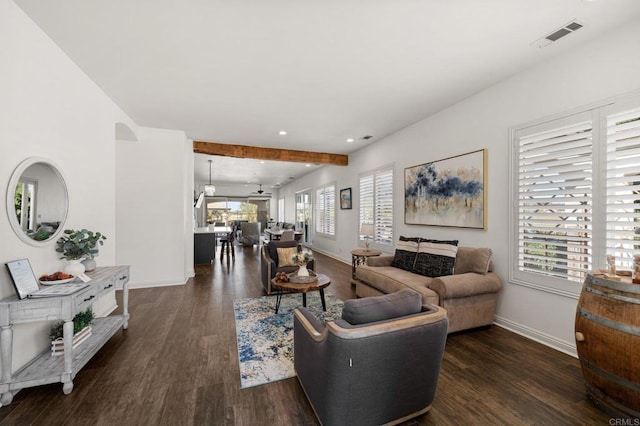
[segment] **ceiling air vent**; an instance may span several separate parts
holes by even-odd
[[[531,44],[537,47],[540,48],[547,46],[552,43],[574,32],[583,27],[583,25],[577,21],[573,20],[567,24],[557,29],[551,33],[544,37]]]

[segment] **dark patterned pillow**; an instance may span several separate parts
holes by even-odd
[[[391,266],[410,271],[412,271],[414,266],[415,261],[418,250],[419,237],[412,238],[400,236],[396,248],[394,257]]]
[[[411,272],[430,277],[436,277],[453,274],[453,268],[456,258],[458,240],[445,241],[431,240],[420,240],[414,266]]]

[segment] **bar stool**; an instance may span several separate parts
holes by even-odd
[[[236,230],[234,225],[234,227],[232,227],[232,231],[225,236],[220,238],[221,245],[220,260],[223,260],[225,251],[226,246],[226,251],[227,259],[229,259],[229,255],[235,259],[235,251],[234,247],[235,235]]]

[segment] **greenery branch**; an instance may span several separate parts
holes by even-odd
[[[56,243],[56,252],[62,253],[61,259],[73,260],[78,259],[90,259],[96,256],[99,251],[97,245],[103,245],[103,241],[107,238],[99,232],[95,232],[84,229],[78,230],[68,229],[64,231],[63,235]]]
[[[292,256],[292,260],[295,264],[302,265],[307,263],[314,259],[312,252],[307,250],[302,250]]]
[[[95,317],[90,307],[87,311],[81,312],[74,316],[73,321],[73,333],[76,334],[77,333],[86,327],[92,324]],[[58,339],[63,337],[63,328],[64,322],[60,321],[52,325],[49,334],[51,341],[54,341]]]

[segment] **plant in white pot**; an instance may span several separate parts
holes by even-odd
[[[314,259],[311,251],[303,250],[298,252],[292,256],[292,262],[300,267],[297,273],[298,276],[309,276],[309,272],[307,268],[307,264]]]
[[[93,323],[94,315],[90,307],[87,311],[77,313],[73,319],[73,330],[74,334],[72,340],[72,347],[75,348],[89,337],[90,337],[92,333],[91,324]],[[51,342],[51,352],[53,356],[63,355],[64,351],[63,330],[64,322],[57,322],[51,326],[49,334]]]
[[[64,268],[64,272],[74,275],[82,274],[86,270],[90,271],[95,269],[95,262],[94,258],[99,252],[97,245],[102,245],[106,237],[99,232],[95,232],[84,229],[78,230],[68,229],[63,231],[63,236],[56,242],[56,251],[62,254],[61,259],[69,260],[69,264]],[[85,265],[82,263],[83,259],[88,263],[89,268],[85,269]]]

